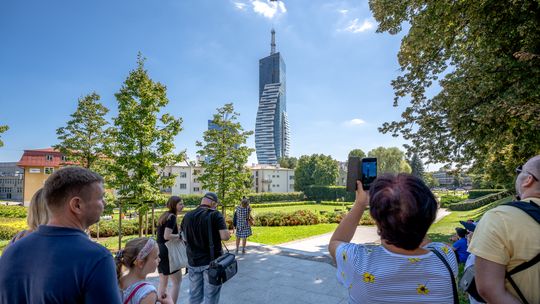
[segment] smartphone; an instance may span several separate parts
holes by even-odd
[[[365,190],[369,190],[370,187],[373,182],[377,177],[377,159],[375,158],[363,158],[361,164],[361,171],[362,169],[361,178],[364,191]]]
[[[348,164],[347,179],[346,190],[350,192],[355,192],[357,188],[356,181],[361,179],[364,190],[369,190],[371,183],[376,179],[377,175],[377,158],[365,158],[361,159],[358,157],[350,157],[348,160]]]

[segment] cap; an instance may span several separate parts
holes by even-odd
[[[207,192],[204,196],[204,198],[207,198],[217,203],[219,203],[218,197],[216,193],[212,192]]]
[[[474,223],[462,221],[459,222],[463,225],[463,228],[464,226],[467,230],[471,231],[474,231],[476,227],[476,224]]]

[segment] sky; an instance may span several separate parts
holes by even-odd
[[[56,129],[64,126],[76,108],[78,98],[95,91],[101,96],[101,102],[110,109],[109,120],[117,114],[117,104],[114,94],[119,91],[130,70],[134,69],[139,50],[147,59],[145,65],[151,78],[165,85],[170,103],[162,110],[183,119],[183,129],[175,139],[177,152],[185,149],[190,160],[196,156],[195,141],[200,140],[217,108],[231,101],[239,114],[239,120],[245,130],[254,130],[258,101],[258,60],[270,54],[270,30],[275,28],[277,49],[283,56],[287,69],[287,111],[291,132],[290,157],[319,153],[330,155],[336,160],[345,161],[350,150],[360,148],[366,152],[379,146],[403,148],[404,140],[376,130],[385,122],[399,119],[404,106],[392,107],[394,93],[389,82],[400,74],[397,56],[403,34],[375,33],[377,26],[366,0],[354,1],[302,0],[286,1],[250,0],[145,0],[47,1],[5,0],[0,3],[0,125],[7,124],[10,129],[1,136],[5,146],[0,149],[0,162],[18,161],[24,150],[49,147],[57,143]],[[254,135],[247,140],[247,146],[254,147]],[[249,163],[257,163],[254,152],[249,159]]]

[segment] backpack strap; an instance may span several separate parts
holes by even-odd
[[[450,266],[444,257],[435,249],[431,249],[431,250],[443,263],[446,267],[449,273],[450,273],[452,285],[454,304],[459,304],[459,298],[458,296],[456,282],[454,274]]]
[[[528,304],[528,302],[524,296],[511,276],[524,270],[540,262],[540,252],[532,259],[517,266],[513,269],[511,271],[507,272],[505,276],[518,295],[521,300],[524,304]],[[532,202],[515,201],[508,203],[503,205],[513,206],[525,212],[540,224],[540,207]]]
[[[139,289],[145,285],[149,284],[145,282],[142,282],[142,283],[135,287],[129,295],[127,299],[122,303],[124,304],[128,304],[134,296]]]

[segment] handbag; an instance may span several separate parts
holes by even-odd
[[[209,239],[210,255],[211,261],[209,265],[208,271],[208,275],[209,283],[216,286],[220,286],[225,282],[229,280],[236,275],[238,268],[236,259],[234,254],[231,254],[225,244],[223,244],[228,252],[215,259],[214,258],[214,245],[211,226],[211,211],[209,211],[207,222],[208,222],[208,231]]]
[[[479,302],[483,302],[484,303],[485,301],[480,295],[477,290],[475,280],[475,266],[473,265],[471,266],[466,268],[460,281],[459,282],[459,286],[461,290],[465,291],[473,298],[477,301]]]
[[[188,261],[186,249],[186,245],[184,244],[183,240],[179,239],[174,239],[166,242],[165,245],[167,247],[168,251],[169,265],[169,269],[171,273],[180,269],[187,267]]]

